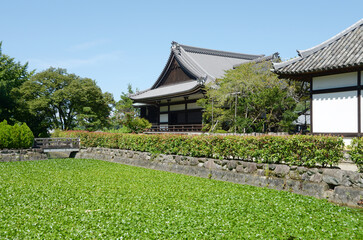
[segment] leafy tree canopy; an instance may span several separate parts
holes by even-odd
[[[297,104],[303,97],[306,86],[302,85],[282,79],[278,79],[276,75],[270,71],[271,67],[271,62],[264,62],[259,64],[249,63],[241,65],[235,69],[226,71],[225,77],[215,81],[206,85],[206,98],[198,101],[200,105],[204,107],[205,111],[203,117],[207,130],[213,131],[221,129],[231,132],[235,131],[243,133],[254,132],[287,131],[292,128],[292,123],[298,116],[295,110]]]
[[[0,122],[6,119],[10,123],[17,122],[18,115],[21,114],[22,110],[23,109],[19,108],[18,101],[19,96],[14,93],[14,89],[20,87],[23,83],[29,79],[33,72],[28,72],[28,65],[27,63],[23,65],[19,62],[17,62],[9,56],[2,53],[2,42],[0,42]]]
[[[129,94],[133,94],[135,92],[132,88],[131,84],[128,84],[128,89],[126,93],[122,92],[120,99],[115,105],[115,109],[113,113],[112,122],[113,128],[117,129],[121,127],[126,118],[126,116],[133,118],[137,117],[139,114],[139,110],[133,107],[133,102],[134,101],[129,98]]]
[[[103,93],[94,80],[87,78],[82,78],[74,74],[67,73],[66,69],[56,68],[51,68],[36,74],[21,86],[19,90],[23,104],[26,105],[30,113],[34,116],[40,116],[42,120],[38,123],[48,127],[48,129],[54,129],[58,128],[64,130],[79,128],[89,130],[96,130],[108,125],[108,119],[111,110],[111,106],[114,102],[112,95],[109,93]]]

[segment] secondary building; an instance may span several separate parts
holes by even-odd
[[[318,45],[308,49],[298,51],[299,56],[291,60],[279,63],[274,63],[274,72],[281,76],[279,77],[310,82],[311,108],[311,132],[315,134],[324,134],[341,135],[346,137],[363,136],[362,131],[363,124],[362,91],[362,82],[361,78],[363,69],[363,19],[351,26],[328,40]]]
[[[215,80],[224,76],[226,70],[232,69],[234,66],[260,59],[265,59],[264,55],[255,55],[221,51],[182,45],[176,42],[172,42],[171,50],[169,58],[164,68],[156,82],[148,89],[129,96],[137,106],[141,108],[141,117],[145,118],[153,124],[153,131],[200,131],[202,127],[202,109],[196,103],[197,100],[204,97],[203,92],[203,88],[204,84]]]

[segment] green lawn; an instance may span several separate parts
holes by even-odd
[[[206,179],[128,166],[95,160],[62,159],[40,161],[0,163],[0,239],[131,239],[286,239],[363,239],[363,215],[361,211],[331,204],[325,201],[285,192]]]

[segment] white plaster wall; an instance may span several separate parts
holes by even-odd
[[[356,133],[358,130],[357,91],[349,91],[347,92],[330,93],[322,94],[313,94],[313,133]]]
[[[161,106],[160,108],[160,112],[167,112],[168,110],[168,106]]]
[[[168,114],[160,114],[160,122],[168,122]]]
[[[170,105],[170,111],[172,111],[185,110],[185,104],[179,104],[175,105]]]
[[[358,74],[357,72],[350,72],[352,73],[347,73],[331,75],[318,77],[314,77],[313,80],[313,90],[317,90],[333,88],[346,87],[353,86],[357,86],[357,82]]]
[[[188,110],[191,109],[200,109],[202,108],[198,105],[196,104],[198,103],[188,103],[187,106]]]

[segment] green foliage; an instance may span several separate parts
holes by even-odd
[[[112,127],[115,128],[120,128],[123,126],[123,122],[127,119],[125,119],[128,115],[134,118],[138,116],[139,114],[139,109],[137,109],[133,107],[133,102],[134,101],[129,98],[129,94],[133,94],[134,92],[131,85],[132,84],[128,84],[128,89],[127,93],[122,92],[120,99],[115,105],[115,110],[111,119]],[[128,132],[131,132],[130,128]]]
[[[344,143],[341,137],[293,135],[289,136],[264,136],[258,137],[250,136],[246,137],[236,136],[214,136],[158,135],[115,134],[85,132],[81,131],[66,131],[61,133],[61,137],[80,137],[82,146],[89,147],[99,147],[116,148],[155,153],[173,154],[177,155],[226,159],[232,158],[265,163],[283,163],[296,165],[311,166],[320,165],[322,166],[335,165],[342,159]]]
[[[151,128],[152,124],[147,120],[143,118],[138,117],[134,117],[132,114],[128,113],[125,116],[124,120],[122,122],[123,126],[124,126],[128,129],[130,129],[130,132],[133,133],[141,133],[145,131],[147,129]]]
[[[34,138],[34,136],[32,132],[28,126],[24,123],[20,125],[19,124],[15,124],[14,126],[9,125],[5,119],[4,121],[0,123],[0,149],[5,148],[15,149],[28,148],[32,146]]]
[[[63,130],[68,129],[73,129],[76,127],[87,130],[96,130],[108,126],[108,118],[110,114],[111,108],[110,104],[114,101],[112,95],[108,93],[103,93],[94,80],[87,78],[82,78],[74,74],[70,74],[64,69],[49,68],[49,69],[36,74],[28,81],[23,84],[18,91],[22,98],[23,103],[29,110],[32,116],[40,118],[38,124],[44,126],[48,129],[54,129],[58,128]]]
[[[23,65],[7,55],[3,54],[1,48],[2,42],[0,42],[0,122],[6,120],[12,124],[19,121],[25,121],[21,116],[26,115],[26,109],[23,109],[18,100],[20,96],[15,90],[21,86],[25,82],[26,82],[33,73],[27,71],[28,65],[27,63]]]
[[[350,156],[352,161],[356,163],[359,170],[359,172],[363,172],[363,137],[359,137],[361,138],[354,138],[351,143],[350,148],[351,149],[349,153]]]
[[[0,227],[0,239],[7,239],[362,239],[363,227],[363,216],[358,210],[337,206],[326,201],[287,192],[188,176],[95,160],[75,159],[57,159],[55,160],[0,163],[0,217],[2,221]]]
[[[292,123],[298,116],[295,110],[297,104],[304,97],[300,92],[306,90],[300,84],[277,78],[277,75],[270,71],[271,66],[271,62],[265,62],[257,64],[250,63],[241,65],[235,69],[227,70],[223,79],[219,79],[206,85],[207,94],[207,98],[197,101],[205,110],[203,116],[203,120],[207,129],[214,131],[217,129],[223,129],[232,132],[236,130],[236,132],[260,132],[283,131],[288,131],[293,127]]]

